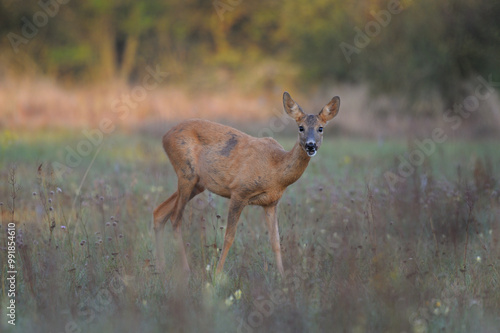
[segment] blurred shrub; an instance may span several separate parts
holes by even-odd
[[[297,0],[288,2],[219,0],[213,2],[197,0],[150,1],[145,3],[128,0],[77,2],[62,4],[48,0],[36,4],[7,0],[0,0],[0,32],[5,38],[0,41],[3,67],[14,74],[39,74],[91,82],[120,79],[125,81],[139,80],[146,64],[160,64],[187,84],[201,75],[216,76],[219,70],[228,70],[233,82],[248,89],[248,80],[265,83],[253,89],[269,89],[269,81],[258,77],[263,72],[252,70],[261,64],[276,61],[300,70],[292,75],[279,75],[287,81],[274,83],[307,87],[336,82],[369,82],[374,93],[391,93],[400,95],[412,103],[437,93],[448,106],[468,92],[464,89],[465,83],[477,76],[499,78],[500,24],[500,1],[445,0],[441,1],[384,0],[356,1]],[[348,45],[357,48],[348,61],[340,45]],[[34,24],[37,31],[34,37],[23,35],[28,24]],[[228,76],[223,76],[214,86],[227,82]],[[384,16],[392,8],[398,8],[397,13]],[[363,42],[362,48],[356,46],[356,39]],[[46,24],[39,19],[46,15]],[[405,108],[414,113],[417,108]]]

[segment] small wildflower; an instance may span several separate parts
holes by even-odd
[[[85,245],[86,243],[85,239],[84,241],[83,239],[80,243],[81,246]]]
[[[238,300],[241,298],[242,293],[240,289],[238,289],[234,294],[235,299]]]
[[[102,244],[103,240],[102,242],[102,239],[99,239],[98,242],[100,244]]]
[[[117,222],[113,222],[112,224],[114,228],[115,227],[117,226]]]
[[[52,199],[50,197],[48,200],[49,203],[52,203]]]
[[[221,215],[217,214],[216,217],[218,219],[222,218],[221,217]]]
[[[0,206],[3,206],[3,202],[0,202]]]
[[[101,201],[105,200],[104,199],[104,197],[102,196],[98,199]]]
[[[58,187],[57,187],[56,191],[58,192],[56,193],[62,193],[62,189]]]
[[[110,219],[112,222],[114,220],[114,216],[111,216]]]
[[[232,295],[228,297],[225,301],[226,306],[231,306],[233,304],[234,298]]]
[[[32,195],[35,196],[38,194],[35,192],[33,192]]]
[[[66,226],[62,225],[61,228],[62,230],[66,230]]]
[[[190,247],[190,243],[189,242],[185,244],[187,245],[185,246]]]
[[[54,195],[54,191],[50,191],[50,194],[51,196]]]
[[[211,264],[207,264],[206,269],[206,271],[210,271],[211,266],[209,265]]]
[[[108,227],[112,224],[109,222],[108,221],[105,225],[107,226],[105,227]]]
[[[118,234],[120,235],[117,237],[122,238],[124,237],[123,234]]]
[[[111,237],[107,237],[108,242],[109,241],[112,241],[112,238]]]
[[[420,319],[416,319],[412,324],[413,328],[413,332],[418,333],[422,333],[427,332],[427,326],[424,320]]]
[[[205,286],[203,292],[205,295],[209,296],[213,296],[214,292],[214,289],[211,283],[207,282],[206,281]]]
[[[476,262],[479,263],[481,263],[482,259],[480,256],[477,256],[476,258]]]
[[[95,235],[99,235],[100,233],[98,230],[96,233],[95,231]]]

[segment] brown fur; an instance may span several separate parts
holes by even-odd
[[[305,141],[300,138],[291,151],[287,152],[277,141],[271,138],[255,138],[233,128],[205,120],[194,119],[180,123],[165,134],[163,138],[163,146],[178,177],[178,190],[168,199],[157,207],[154,212],[154,223],[156,236],[157,250],[161,266],[164,262],[161,235],[165,222],[170,218],[178,241],[181,258],[185,270],[190,271],[183,245],[180,230],[183,209],[188,201],[206,189],[216,194],[230,199],[228,220],[222,253],[217,269],[217,273],[222,270],[227,253],[233,242],[239,216],[246,205],[258,205],[264,207],[271,243],[276,256],[279,273],[284,274],[281,259],[276,207],[285,189],[300,178],[310,159],[304,148]],[[305,114],[286,92],[284,98],[285,109],[290,116],[296,119],[298,125],[303,126],[311,131],[326,124],[338,111],[339,100],[336,96],[317,116]],[[317,138],[318,148],[321,143],[322,132]]]

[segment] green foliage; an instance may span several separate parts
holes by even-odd
[[[80,66],[89,64],[92,57],[92,50],[90,46],[83,44],[78,44],[80,45],[68,46],[54,47],[49,50],[49,58],[53,66],[59,66],[62,68],[66,68],[70,67],[76,68]]]
[[[181,80],[189,83],[208,71],[228,70],[240,78],[256,75],[252,69],[272,60],[300,69],[293,81],[307,87],[333,81],[350,82],[369,82],[375,93],[396,93],[412,99],[424,98],[432,91],[440,95],[451,104],[464,94],[464,84],[476,75],[499,77],[500,29],[500,2],[494,1],[444,0],[396,1],[402,11],[391,15],[387,24],[377,23],[377,15],[388,10],[394,0],[356,1],[295,0],[284,3],[275,1],[231,1],[227,0],[207,1],[117,1],[70,2],[59,6],[58,10],[28,43],[19,45],[19,49],[36,64],[39,72],[57,77],[74,75],[77,81],[83,71],[88,71],[87,80],[110,80],[118,77],[124,80],[133,80],[146,63],[156,63],[177,68]],[[0,34],[6,36],[10,31],[22,37],[23,17],[33,23],[33,15],[43,10],[39,5],[16,1],[0,0]],[[24,72],[26,67],[18,62],[8,39],[3,37],[1,44],[3,57],[17,64],[17,72]],[[355,41],[359,31],[370,34],[369,41],[360,47]],[[345,43],[357,49],[347,60],[340,44]],[[371,34],[365,30],[371,23],[379,26],[378,30]],[[245,88],[249,85],[242,78],[238,83]],[[224,78],[213,84],[223,84],[228,80]],[[257,90],[269,86],[255,86]]]

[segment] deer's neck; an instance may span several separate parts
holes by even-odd
[[[310,160],[310,158],[297,141],[292,150],[286,153],[282,161],[282,167],[279,169],[282,175],[283,185],[287,186],[291,185],[299,179],[305,170]]]

